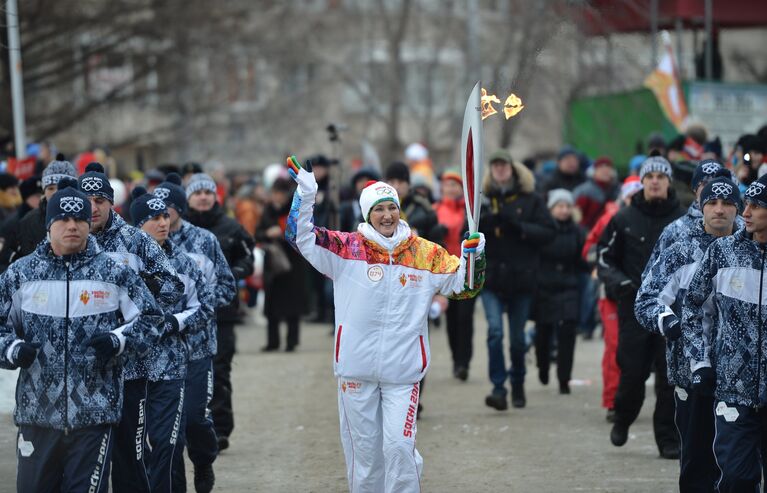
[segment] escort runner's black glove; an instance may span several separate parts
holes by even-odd
[[[88,341],[87,346],[92,347],[94,350],[97,358],[102,361],[106,361],[118,354],[120,346],[120,342],[117,336],[111,333],[103,333],[93,337]]]
[[[692,390],[703,396],[709,397],[713,397],[716,386],[716,373],[714,369],[710,367],[702,367],[695,371],[692,376]]]
[[[670,341],[674,341],[678,339],[682,335],[681,324],[679,318],[674,315],[669,315],[663,319],[663,335]]]
[[[170,333],[178,333],[180,329],[180,326],[178,321],[175,316],[167,314],[165,316],[165,323],[169,325],[170,325],[170,327],[168,331]]]
[[[38,350],[42,345],[38,343],[33,343],[21,342],[14,347],[11,356],[11,362],[16,366],[20,368],[26,369],[30,367],[36,358]]]

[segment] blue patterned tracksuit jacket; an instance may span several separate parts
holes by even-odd
[[[177,247],[194,260],[202,272],[207,284],[211,289],[214,301],[214,308],[227,306],[237,294],[237,284],[217,239],[213,233],[202,228],[197,227],[186,221],[182,221],[182,225],[179,230],[171,233],[171,239]],[[190,352],[190,360],[195,361],[205,358],[211,357],[216,354],[216,318],[213,316],[208,319],[207,329],[194,335],[188,334],[187,341]]]
[[[103,252],[91,235],[85,251],[68,257],[55,257],[47,240],[40,244],[34,253],[12,264],[0,280],[0,367],[15,368],[7,358],[8,349],[17,340],[41,344],[36,359],[28,369],[21,369],[17,383],[15,421],[17,425],[29,425],[65,430],[118,423],[121,417],[123,380],[121,358],[113,358],[106,362],[99,361],[87,343],[95,335],[111,331],[117,335],[123,347],[145,351],[160,338],[156,328],[162,324],[164,314],[140,278],[132,271],[118,264]]]
[[[168,240],[163,244],[163,249],[184,285],[184,292],[182,297],[172,309],[165,312],[175,317],[179,324],[179,332],[170,331],[165,334],[157,345],[153,346],[149,360],[154,362],[149,369],[148,379],[152,381],[185,379],[186,375],[186,368],[189,351],[186,339],[197,337],[206,331],[209,320],[214,317],[214,303],[212,291],[208,287],[201,271],[193,260]]]
[[[184,286],[159,244],[150,236],[141,230],[127,224],[118,214],[111,212],[111,217],[105,228],[94,235],[103,251],[118,263],[129,267],[143,278],[147,276],[155,279],[159,286],[159,293],[155,293],[156,298],[163,311],[171,310],[183,296]],[[157,374],[156,362],[129,351],[126,355],[125,369],[125,380],[133,380],[147,377],[150,373]],[[162,337],[167,328],[163,321],[157,329]]]
[[[635,315],[640,324],[649,331],[662,334],[663,320],[666,316],[673,315],[682,320],[682,304],[692,278],[706,250],[715,237],[705,232],[701,218],[684,234],[676,239],[675,243],[664,249],[650,270],[650,275],[644,277],[635,302]],[[688,389],[691,385],[691,372],[688,358],[684,355],[683,338],[672,341],[667,341],[666,352],[668,381],[672,384]]]
[[[692,371],[705,366],[714,366],[717,376],[716,398],[721,401],[747,406],[763,406],[767,401],[765,394],[767,343],[765,329],[767,318],[767,292],[764,288],[767,248],[751,239],[751,235],[742,229],[731,236],[718,239],[711,243],[693,277],[684,300],[682,321],[685,352],[689,359]]]

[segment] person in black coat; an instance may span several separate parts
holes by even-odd
[[[503,149],[490,155],[490,169],[483,182],[484,194],[479,230],[485,234],[487,258],[486,281],[481,296],[488,323],[489,376],[493,386],[492,393],[485,398],[485,404],[500,411],[508,408],[505,382],[510,377],[512,390],[512,404],[516,407],[523,407],[527,404],[524,390],[526,345],[524,327],[529,315],[539,276],[540,248],[554,239],[554,224],[543,200],[535,193],[535,180],[533,175],[524,165],[513,163],[510,154]],[[511,345],[511,369],[507,370],[503,348],[503,312],[508,314]]]
[[[299,343],[299,320],[304,308],[301,301],[305,299],[303,291],[306,273],[304,260],[298,252],[291,247],[285,239],[285,231],[290,210],[293,190],[292,181],[280,177],[272,185],[262,219],[256,231],[256,239],[266,252],[264,269],[265,315],[268,321],[267,330],[267,343],[262,351],[275,351],[280,348],[279,326],[282,320],[286,321],[288,330],[285,351],[292,352]]]
[[[542,190],[545,198],[551,190],[561,188],[572,192],[578,186],[585,182],[586,178],[582,172],[580,166],[579,156],[576,150],[570,147],[564,147],[559,153],[557,157],[557,166],[554,172],[543,185]]]
[[[536,356],[540,380],[543,385],[548,385],[552,339],[555,335],[557,340],[557,375],[561,394],[570,394],[569,383],[572,371],[576,336],[576,328],[579,315],[579,303],[578,275],[587,271],[587,267],[581,256],[585,235],[572,218],[574,202],[572,193],[564,189],[553,189],[549,194],[547,205],[555,223],[555,236],[552,242],[542,247],[541,252],[540,278],[535,304],[536,334],[535,338]]]
[[[40,242],[45,239],[47,231],[45,218],[47,202],[57,190],[60,179],[67,176],[77,179],[77,174],[73,165],[66,161],[60,153],[43,171],[41,183],[43,191],[43,197],[36,208],[32,209],[23,216],[19,216],[18,226],[16,235],[9,233],[3,246],[3,250],[0,256],[0,265],[3,271],[13,262],[34,252]]]
[[[598,276],[604,284],[608,297],[617,301],[619,328],[617,362],[621,372],[619,384],[615,397],[615,419],[610,437],[614,446],[622,446],[627,442],[629,428],[639,414],[645,395],[645,382],[654,368],[656,401],[653,423],[656,443],[662,457],[675,460],[679,455],[678,437],[674,422],[675,407],[672,388],[666,378],[665,340],[663,336],[644,330],[635,318],[634,304],[638,289],[642,281],[642,274],[656,242],[665,227],[684,213],[671,185],[672,171],[670,163],[663,157],[651,156],[640,167],[640,179],[644,189],[633,196],[629,206],[621,209],[609,222],[598,242]]]
[[[13,261],[17,259],[19,253],[20,227],[21,220],[30,212],[38,208],[40,204],[42,191],[41,184],[41,178],[38,176],[33,176],[21,182],[19,188],[23,202],[15,214],[5,220],[0,227],[0,273],[4,272]]]
[[[216,200],[216,182],[208,175],[200,173],[192,176],[185,188],[189,206],[184,218],[194,225],[208,230],[216,236],[234,277],[238,282],[252,274],[254,267],[253,249],[254,242],[251,236],[233,219],[228,217]],[[231,366],[236,344],[234,325],[239,322],[239,296],[235,296],[230,304],[216,310],[217,332],[217,352],[213,360],[214,374],[214,391],[210,406],[219,443],[227,441],[234,427],[232,401]]]

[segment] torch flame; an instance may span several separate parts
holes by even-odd
[[[488,117],[492,115],[497,113],[497,110],[493,107],[493,103],[501,103],[500,99],[498,99],[496,95],[488,95],[486,90],[483,87],[481,90],[481,117],[483,121]]]
[[[521,99],[513,93],[509,95],[504,104],[504,113],[507,120],[511,118],[521,112],[524,107]]]

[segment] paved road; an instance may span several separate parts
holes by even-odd
[[[425,460],[423,492],[474,492],[497,491],[524,492],[675,492],[677,463],[658,458],[651,431],[651,406],[645,406],[627,445],[619,450],[609,445],[609,428],[600,405],[601,381],[600,377],[601,341],[578,342],[573,378],[581,381],[569,396],[558,396],[556,382],[544,388],[537,381],[537,373],[532,366],[528,378],[528,408],[499,412],[484,406],[484,397],[489,388],[486,377],[485,324],[478,303],[475,357],[469,381],[464,384],[453,379],[444,328],[431,331],[433,363],[423,394],[424,414],[418,424],[418,447]],[[265,325],[255,322],[239,328],[239,352],[235,360],[234,375],[236,427],[231,446],[216,462],[217,491],[302,492],[345,492],[346,481],[338,431],[335,386],[331,363],[332,341],[325,326],[304,324],[297,353],[259,353],[265,339]],[[7,414],[0,417],[0,492],[12,492],[15,473],[15,429]]]

